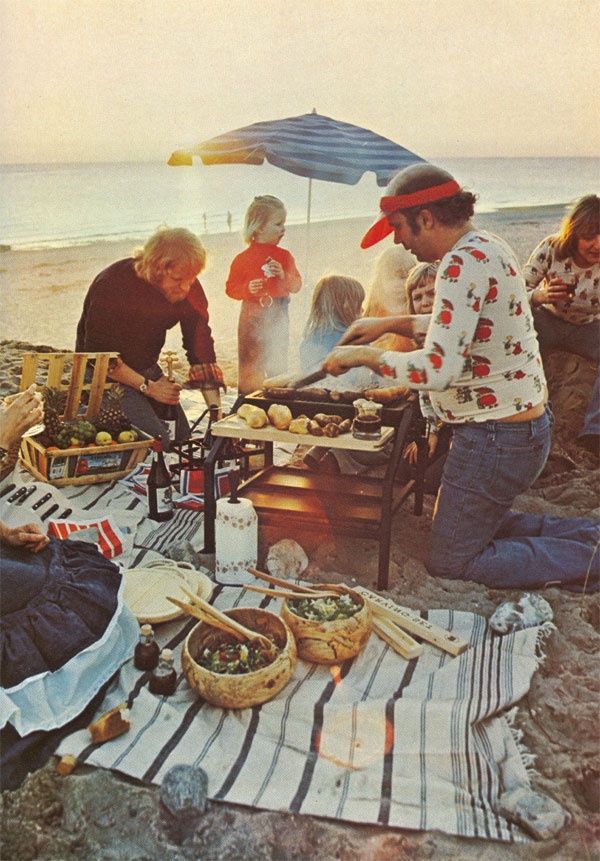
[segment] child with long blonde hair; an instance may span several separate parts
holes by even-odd
[[[248,248],[233,259],[226,285],[226,295],[242,302],[238,325],[238,389],[240,394],[247,394],[261,387],[265,379],[287,371],[289,328],[288,306],[290,295],[301,290],[302,282],[293,257],[290,252],[278,246],[285,233],[286,208],[280,199],[269,195],[255,197],[246,212],[243,235]]]
[[[323,277],[317,282],[312,297],[310,314],[304,329],[304,336],[299,348],[301,369],[303,373],[309,372],[319,365],[337,344],[349,325],[359,317],[365,297],[365,291],[361,283],[354,278],[332,274]]]

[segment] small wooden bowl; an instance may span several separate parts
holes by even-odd
[[[294,614],[290,608],[288,598],[284,601],[281,612],[281,617],[290,627],[296,640],[298,655],[301,659],[321,664],[335,664],[356,656],[366,645],[372,630],[372,614],[362,595],[347,587],[327,584],[315,588],[334,591],[340,594],[349,594],[354,602],[362,604],[362,608],[352,617],[326,622],[308,620]]]
[[[274,661],[264,668],[245,674],[219,674],[208,670],[200,665],[196,659],[206,647],[213,648],[224,642],[237,642],[233,636],[201,622],[193,628],[185,640],[182,653],[182,667],[190,687],[207,701],[222,708],[241,709],[264,703],[278,694],[288,682],[295,667],[297,656],[296,644],[291,630],[278,615],[258,608],[234,608],[224,613],[252,630],[269,637],[280,650]]]

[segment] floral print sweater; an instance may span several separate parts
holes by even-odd
[[[544,401],[546,385],[537,339],[523,277],[514,253],[503,240],[484,231],[470,231],[461,237],[452,249],[442,258],[436,281],[436,296],[429,327],[423,348],[409,353],[384,352],[383,361],[396,371],[397,383],[428,393],[434,416],[448,423],[480,422],[512,416]]]
[[[547,237],[537,246],[523,270],[530,299],[534,289],[547,277],[563,277],[567,282],[574,281],[575,285],[574,294],[565,301],[557,305],[547,304],[541,306],[558,317],[575,325],[584,325],[600,319],[600,264],[584,268],[578,267],[570,257],[558,261],[552,241],[554,237]]]

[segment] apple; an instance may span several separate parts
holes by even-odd
[[[135,434],[131,431],[121,431],[118,436],[118,443],[126,443],[135,441]]]
[[[111,434],[105,431],[102,431],[97,433],[95,437],[95,441],[96,445],[102,446],[103,445],[107,445],[112,443],[112,439]]]

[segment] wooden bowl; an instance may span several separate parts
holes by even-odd
[[[308,620],[294,614],[290,608],[288,598],[284,601],[281,612],[281,618],[290,626],[296,641],[298,656],[304,660],[322,664],[335,664],[356,656],[366,645],[372,630],[372,614],[363,597],[352,589],[344,586],[325,584],[316,588],[350,595],[353,601],[363,606],[355,615],[348,618],[326,622]]]
[[[253,672],[242,674],[223,674],[215,673],[201,666],[196,659],[206,647],[213,648],[224,642],[236,642],[235,637],[201,622],[195,626],[186,638],[182,653],[182,667],[190,687],[207,701],[222,708],[241,709],[264,703],[278,694],[288,682],[295,667],[297,656],[296,644],[291,630],[279,616],[271,612],[257,608],[234,608],[224,613],[252,630],[267,636],[278,646],[280,652],[271,664]]]

